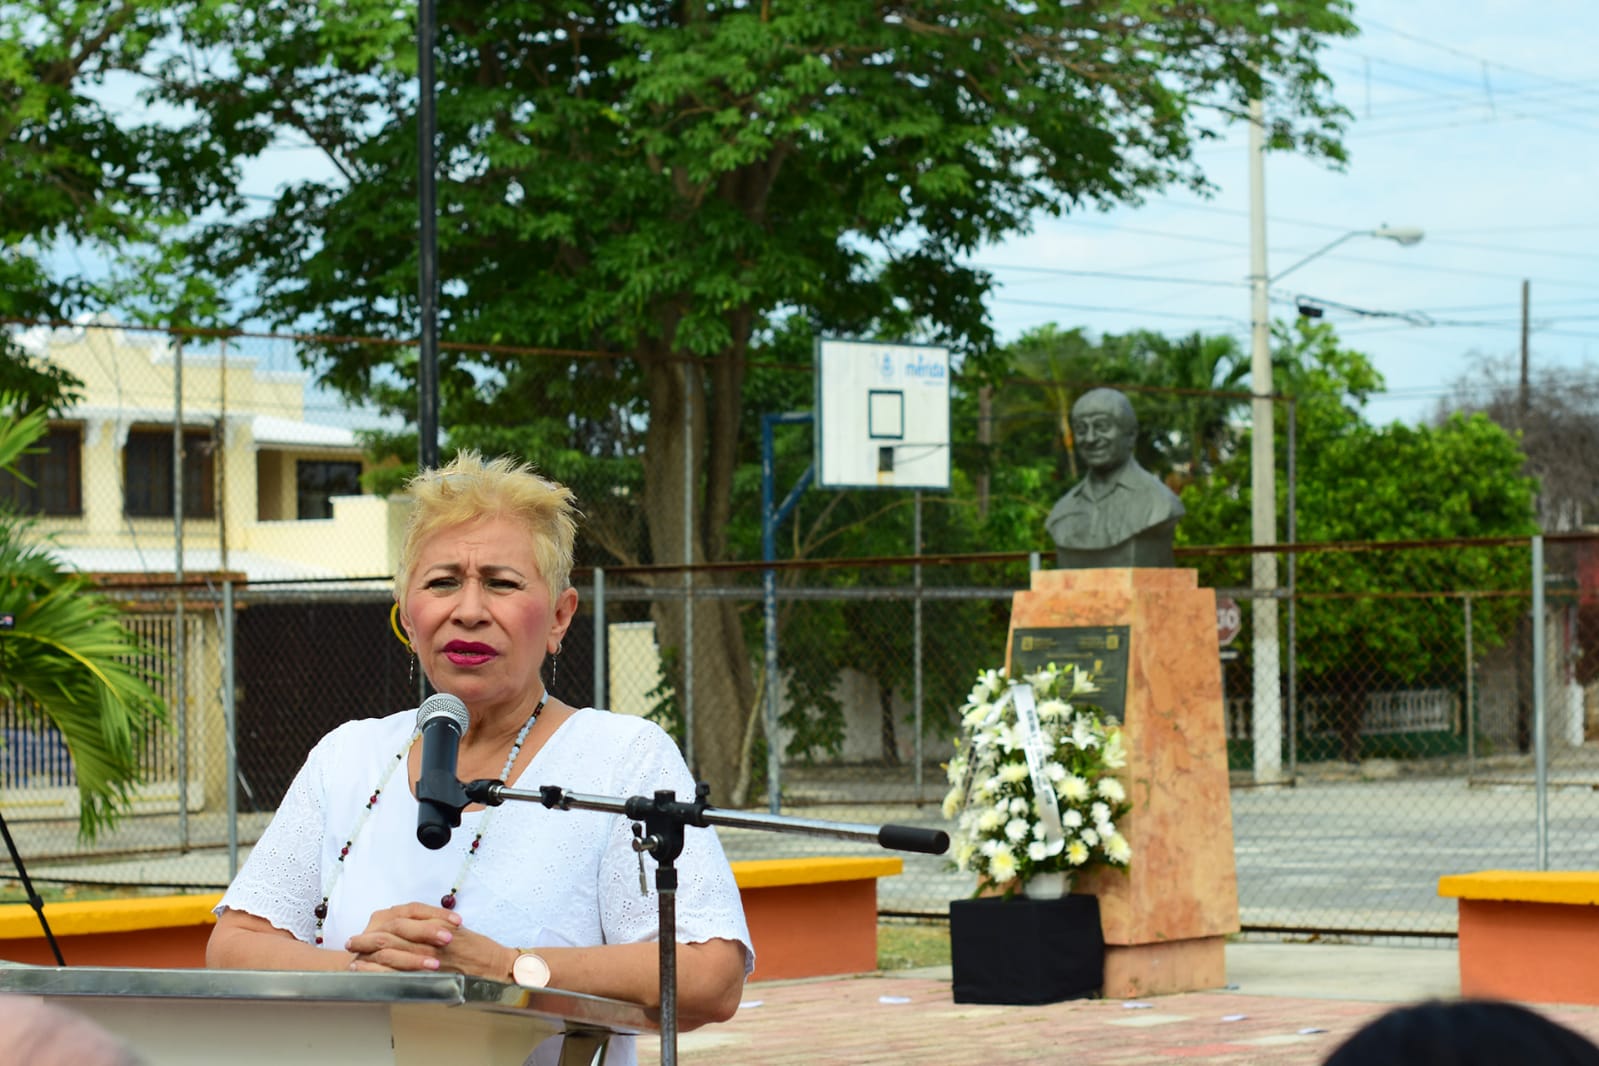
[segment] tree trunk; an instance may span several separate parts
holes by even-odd
[[[894,713],[894,691],[891,685],[879,684],[880,736],[883,764],[887,766],[899,766],[901,761],[898,752],[896,723]]]
[[[1517,751],[1522,754],[1528,754],[1533,746],[1534,680],[1533,670],[1542,669],[1542,664],[1534,661],[1534,621],[1530,608],[1519,617],[1516,630],[1515,645],[1518,653],[1514,660],[1516,664],[1515,685],[1515,741]]]
[[[643,352],[651,415],[646,433],[644,501],[653,562],[671,566],[685,562],[685,509],[694,516],[687,557],[695,564],[726,558],[726,540],[743,363],[742,346],[715,361],[710,368],[715,387],[707,390],[699,362],[677,357],[663,346]],[[660,600],[652,611],[661,644],[685,651],[679,661],[692,664],[692,734],[686,745],[696,777],[710,785],[712,802],[731,806],[747,798],[735,795],[741,757],[743,725],[755,694],[752,666],[734,601],[707,598],[694,601],[692,645],[686,640],[684,600]],[[682,574],[668,574],[656,580],[660,587],[683,586]],[[687,721],[682,675],[675,679],[681,708]],[[685,395],[692,398],[693,409],[685,420]],[[712,395],[719,409],[709,409]]]

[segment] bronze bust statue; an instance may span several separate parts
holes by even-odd
[[[1184,510],[1177,494],[1132,458],[1138,423],[1129,399],[1116,389],[1098,388],[1085,393],[1072,407],[1070,421],[1078,455],[1088,473],[1053,505],[1045,526],[1057,547],[1057,565],[1062,568],[1174,567],[1173,532]]]

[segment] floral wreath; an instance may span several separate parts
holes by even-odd
[[[954,821],[952,856],[954,868],[979,875],[979,892],[997,887],[1008,897],[1036,874],[1083,871],[1099,865],[1127,867],[1132,849],[1116,824],[1131,808],[1123,784],[1111,773],[1124,767],[1126,759],[1120,726],[1089,706],[1074,706],[1073,700],[1097,691],[1088,674],[1074,666],[1049,665],[1014,682],[1003,669],[982,671],[960,712],[965,733],[946,769],[951,787],[943,803],[943,817]]]

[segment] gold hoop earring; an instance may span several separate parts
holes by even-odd
[[[400,625],[398,614],[398,602],[391,605],[389,617],[391,630],[397,638],[408,650],[412,648],[412,643]]]

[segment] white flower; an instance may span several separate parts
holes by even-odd
[[[1112,832],[1104,838],[1104,848],[1107,858],[1116,865],[1126,865],[1131,858],[1131,848],[1125,838],[1118,833]]]
[[[1063,797],[1070,802],[1077,803],[1087,800],[1090,795],[1090,788],[1088,782],[1080,776],[1073,774],[1068,774],[1060,783],[1060,790]]]
[[[1042,841],[1036,840],[1028,844],[1028,855],[1031,860],[1036,863],[1043,861],[1049,857],[1048,846]]]
[[[954,819],[960,811],[962,796],[961,791],[957,788],[949,791],[941,806],[941,814],[945,820]]]
[[[1112,803],[1122,803],[1126,798],[1126,793],[1119,781],[1111,777],[1104,777],[1097,782],[1097,791],[1100,796]]]
[[[951,785],[958,785],[964,777],[969,765],[968,756],[964,753],[959,751],[946,765],[946,778]]]
[[[989,669],[980,674],[968,699],[972,703],[986,703],[991,702],[1005,690],[1007,682],[1004,676],[999,670]]]
[[[1081,811],[1075,808],[1066,809],[1062,814],[1062,821],[1064,826],[1070,829],[1076,829],[1082,826],[1084,819]]]
[[[1009,812],[1013,815],[1024,815],[1028,813],[1030,808],[1028,801],[1021,797],[1014,797],[1009,801],[1008,808]]]
[[[1041,700],[1037,705],[1037,711],[1040,719],[1045,722],[1054,721],[1062,719],[1071,713],[1072,708],[1066,701],[1056,698]]]
[[[1015,784],[1027,780],[1029,776],[1029,770],[1025,763],[1008,763],[1001,768],[998,777],[1005,783]]]
[[[1068,773],[1066,769],[1061,763],[1052,761],[1046,764],[1045,769],[1045,777],[1053,784],[1058,784],[1065,779]]]
[[[1111,769],[1122,769],[1126,763],[1126,756],[1122,741],[1122,736],[1120,730],[1111,730],[1103,747],[1103,759],[1106,766]]]
[[[1092,719],[1085,715],[1078,715],[1073,723],[1071,736],[1073,744],[1080,749],[1093,749],[1100,745],[1101,739]]]
[[[960,843],[954,854],[954,861],[958,869],[968,872],[972,867],[972,861],[978,851],[975,845],[968,841]]]
[[[1110,820],[1110,809],[1105,803],[1095,801],[1090,808],[1090,814],[1097,826],[1102,826]]]
[[[1015,818],[1006,823],[1005,830],[1005,836],[1012,842],[1019,842],[1025,839],[1028,835],[1030,827],[1027,821],[1021,818]]]
[[[979,813],[976,827],[980,833],[990,833],[999,829],[1006,822],[1006,813],[990,808]]]
[[[1100,842],[1100,835],[1093,829],[1084,828],[1078,837],[1083,843],[1089,847],[1097,846]]]
[[[1089,854],[1088,848],[1080,841],[1074,841],[1066,846],[1065,852],[1068,863],[1073,866],[1081,866],[1087,861]]]
[[[1016,860],[1009,850],[999,849],[990,858],[988,874],[993,881],[1000,884],[1006,883],[1014,879],[1017,874]]]

